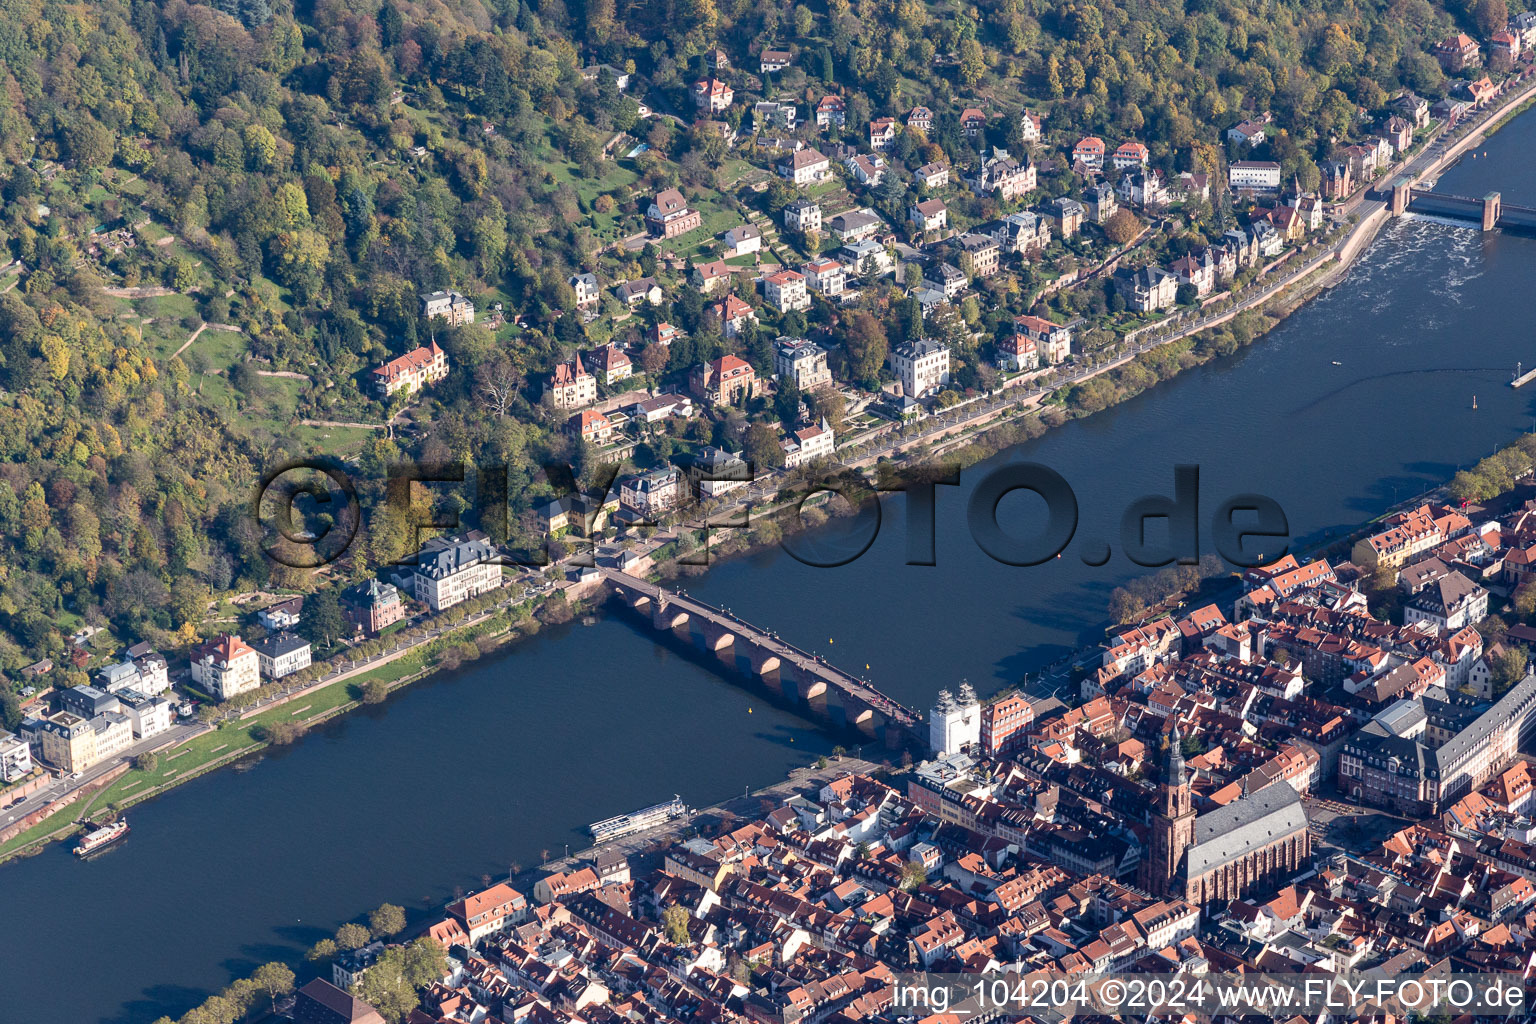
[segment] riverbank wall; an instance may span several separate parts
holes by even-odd
[[[47,820],[67,808],[108,788],[129,771],[130,765],[126,761],[91,782],[72,791],[46,807],[29,814],[0,830],[0,843],[6,842]],[[38,841],[38,847],[75,829],[77,823],[72,821],[61,824],[57,831]],[[32,847],[25,847],[13,855],[24,855]]]

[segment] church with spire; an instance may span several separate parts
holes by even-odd
[[[1183,739],[1176,720],[1166,737],[1161,766],[1162,774],[1149,818],[1149,837],[1141,868],[1140,885],[1150,893],[1200,905],[1212,900],[1231,900],[1279,886],[1310,859],[1310,837],[1300,794],[1283,780],[1197,815],[1194,809],[1191,779],[1183,757]]]

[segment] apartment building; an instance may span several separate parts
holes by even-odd
[[[1044,362],[1049,365],[1060,364],[1070,357],[1071,329],[1038,316],[1024,315],[1015,318],[1015,332],[1033,341]]]
[[[890,352],[890,364],[893,372],[900,383],[904,397],[918,398],[934,392],[950,381],[950,353],[947,347],[932,339],[919,339],[898,347]]]
[[[612,342],[589,353],[590,371],[606,385],[612,385],[633,375],[633,363],[629,356]]]
[[[779,160],[776,167],[779,174],[799,187],[826,180],[831,176],[830,159],[814,148],[807,148],[792,152]]]
[[[952,300],[969,287],[969,281],[965,274],[956,267],[947,263],[935,263],[923,270],[922,285],[942,294],[945,300]]]
[[[830,297],[842,294],[846,288],[847,270],[841,262],[827,257],[818,257],[802,265],[802,272],[805,273],[807,289]]]
[[[1106,148],[1102,139],[1090,136],[1082,139],[1074,146],[1072,155],[1074,164],[1078,164],[1090,170],[1101,170],[1104,164]]]
[[[567,280],[574,292],[578,309],[584,310],[598,304],[601,298],[601,288],[595,274],[588,272],[571,275]]]
[[[592,404],[598,398],[596,377],[587,371],[579,353],[569,363],[559,363],[545,387],[555,409],[569,410]]]
[[[917,231],[941,231],[947,226],[947,206],[941,199],[932,198],[915,203],[909,208],[907,217]]]
[[[960,269],[973,278],[988,278],[999,270],[1001,263],[1001,248],[995,237],[989,234],[974,232],[968,232],[953,241],[952,246]]]
[[[414,596],[436,612],[502,586],[501,566],[496,559],[494,546],[485,534],[476,529],[464,534],[433,538],[423,545],[410,572],[409,583]]]
[[[1039,356],[1038,349],[1033,339],[1019,332],[1014,332],[1001,339],[996,346],[998,367],[1007,372],[1033,370],[1039,367]]]
[[[415,394],[427,385],[443,379],[449,374],[449,361],[443,349],[434,341],[392,360],[372,370],[372,387],[376,397],[386,399],[397,392],[403,391],[409,396]]]
[[[1008,157],[997,157],[984,160],[971,180],[972,190],[979,195],[994,194],[1002,201],[1006,202],[1022,197],[1035,188],[1037,183],[1037,170],[1033,164]]]
[[[10,784],[30,774],[33,769],[30,744],[14,733],[0,731],[0,784]]]
[[[132,726],[128,717],[118,711],[108,711],[91,718],[85,718],[71,711],[61,710],[36,722],[35,729],[43,760],[66,773],[82,772],[127,750],[134,742]]]
[[[737,337],[750,324],[758,323],[758,316],[750,305],[735,295],[727,295],[722,301],[709,307],[709,315],[720,320],[723,334],[727,338]]]
[[[1112,156],[1113,167],[1117,170],[1126,170],[1132,168],[1145,169],[1149,160],[1149,152],[1145,144],[1135,141],[1127,141],[1119,146]]]
[[[1172,307],[1176,303],[1178,279],[1175,275],[1155,266],[1147,266],[1139,269],[1117,271],[1113,279],[1116,292],[1122,296],[1130,309],[1139,312],[1152,312]]]
[[[1007,215],[987,228],[998,242],[1004,252],[1010,254],[1022,254],[1041,251],[1050,245],[1051,237],[1050,221],[1032,210]]]
[[[799,392],[805,393],[831,384],[832,377],[828,364],[827,352],[815,343],[803,338],[780,337],[775,343],[775,372],[781,382],[793,382]]]
[[[822,213],[819,204],[809,200],[802,199],[793,201],[786,205],[783,211],[785,228],[803,234],[820,231],[822,226]]]
[[[980,741],[983,752],[989,755],[1004,753],[1017,746],[1034,721],[1033,707],[1027,699],[1018,693],[985,705],[981,710]]]
[[[1455,633],[1468,626],[1474,625],[1487,616],[1489,592],[1458,571],[1451,571],[1418,591],[1404,606],[1404,623],[1425,622],[1444,634]]]
[[[868,127],[870,148],[878,151],[889,147],[896,139],[898,132],[896,119],[891,117],[881,117],[870,122]]]
[[[311,664],[311,643],[292,633],[284,632],[267,637],[253,645],[258,657],[261,674],[268,679],[277,680],[306,668]]]
[[[458,922],[467,935],[471,944],[476,943],[486,936],[499,933],[526,920],[530,909],[525,896],[504,882],[452,903],[446,909],[447,914]]]
[[[765,299],[783,312],[808,309],[811,305],[804,275],[797,271],[786,269],[764,276]]]
[[[375,635],[404,617],[404,608],[398,589],[393,585],[376,580],[368,580],[345,589],[340,597],[344,615],[358,630]]]
[[[828,229],[839,240],[846,243],[873,239],[881,230],[882,220],[869,210],[846,210],[830,218],[827,222]]]
[[[1045,204],[1046,213],[1057,235],[1064,240],[1074,237],[1081,229],[1085,216],[1085,209],[1082,203],[1070,197],[1058,197]]]
[[[170,687],[167,663],[162,655],[147,649],[137,657],[125,656],[123,661],[108,666],[98,671],[95,677],[95,685],[110,694],[131,688],[151,695],[162,693]]]
[[[172,702],[164,696],[146,694],[130,689],[115,694],[119,704],[118,711],[128,718],[134,739],[141,740],[166,732],[171,728],[174,716]]]
[[[1448,74],[1454,74],[1468,67],[1476,66],[1481,60],[1479,45],[1465,33],[1459,33],[1443,40],[1434,47],[1433,54]]]
[[[587,409],[573,414],[566,422],[564,428],[567,433],[593,444],[604,444],[612,439],[614,432],[613,423],[607,415],[596,410]]]
[[[689,462],[688,477],[693,493],[702,500],[716,498],[747,485],[753,478],[752,467],[736,453],[712,446],[703,449]]]
[[[1217,266],[1209,248],[1197,253],[1190,253],[1174,261],[1169,269],[1177,278],[1180,285],[1188,285],[1195,288],[1197,297],[1206,297],[1214,290],[1217,278]]]
[[[1380,567],[1399,568],[1420,554],[1437,546],[1448,536],[1426,504],[1410,511],[1397,514],[1388,519],[1386,529],[1356,542],[1351,549],[1351,562],[1371,570]]]
[[[700,228],[703,218],[699,211],[691,209],[681,192],[674,187],[657,192],[648,208],[645,219],[648,230],[655,236],[662,238],[672,238]]]
[[[456,291],[438,291],[420,296],[421,314],[427,320],[442,319],[452,326],[459,326],[473,324],[475,316],[475,307],[471,301]]]
[[[729,108],[734,100],[734,90],[726,83],[714,78],[696,81],[691,89],[695,106],[701,113],[715,114],[721,112]]]
[[[820,99],[815,106],[814,111],[815,122],[818,129],[824,129],[831,126],[842,127],[846,124],[846,103],[840,95],[828,94]]]
[[[780,441],[784,452],[786,468],[794,468],[821,458],[829,458],[835,453],[835,442],[834,433],[825,417],[817,424],[794,431]]]
[[[215,700],[222,701],[256,688],[261,684],[259,662],[256,652],[237,635],[223,634],[213,640],[194,648],[191,655],[191,674],[193,682],[205,689]]]
[[[681,475],[676,466],[668,466],[626,478],[619,485],[619,498],[621,510],[641,519],[652,519],[663,514],[676,506],[682,498]]]
[[[703,401],[713,405],[731,405],[756,396],[760,387],[754,367],[736,355],[725,355],[709,362],[697,365],[690,371],[690,386],[696,396]]]
[[[1098,182],[1088,187],[1083,194],[1082,200],[1088,217],[1096,224],[1104,224],[1119,210],[1119,203],[1114,187],[1107,182]]]

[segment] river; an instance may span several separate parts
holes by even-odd
[[[410,686],[378,707],[360,710],[241,770],[218,771],[132,809],[132,836],[101,858],[81,864],[60,845],[0,870],[8,927],[0,930],[0,1024],[46,1020],[124,1024],[177,1014],[267,959],[296,959],[308,945],[385,900],[420,916],[464,888],[584,841],[584,823],[677,794],[698,806],[777,779],[839,741],[654,640],[647,627],[620,615],[592,624],[549,629],[511,651]],[[1191,371],[1107,412],[1070,424],[964,472],[960,488],[939,488],[936,567],[906,566],[902,500],[889,497],[880,537],[860,559],[836,569],[809,568],[777,550],[728,562],[687,583],[688,589],[860,673],[900,700],[919,706],[963,677],[989,692],[1101,633],[1111,589],[1141,571],[1118,552],[1119,515],[1136,496],[1171,493],[1176,463],[1201,466],[1202,545],[1210,551],[1208,515],[1225,496],[1259,491],[1278,502],[1302,542],[1347,529],[1445,478],[1536,424],[1536,389],[1506,386],[1516,361],[1536,367],[1536,340],[1527,329],[1536,240],[1475,232],[1411,217],[1388,226],[1342,283],[1245,351]],[[1032,569],[1003,566],[980,552],[965,529],[965,498],[990,467],[1018,459],[1046,464],[1069,480],[1082,512],[1077,536],[1060,559]],[[1525,114],[1440,180],[1443,190],[1473,195],[1497,186],[1508,202],[1536,203],[1536,184],[1520,170],[1536,159],[1536,116]],[[1039,514],[1026,494],[1004,499],[999,518],[1023,532]],[[1108,564],[1092,568],[1079,557],[1092,539],[1117,549]]]

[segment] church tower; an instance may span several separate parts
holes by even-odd
[[[1186,849],[1193,844],[1196,815],[1192,809],[1190,785],[1186,774],[1182,751],[1182,740],[1176,720],[1166,740],[1162,775],[1151,819],[1150,847],[1142,864],[1142,887],[1154,895],[1183,898],[1185,894],[1182,885],[1176,883]]]

